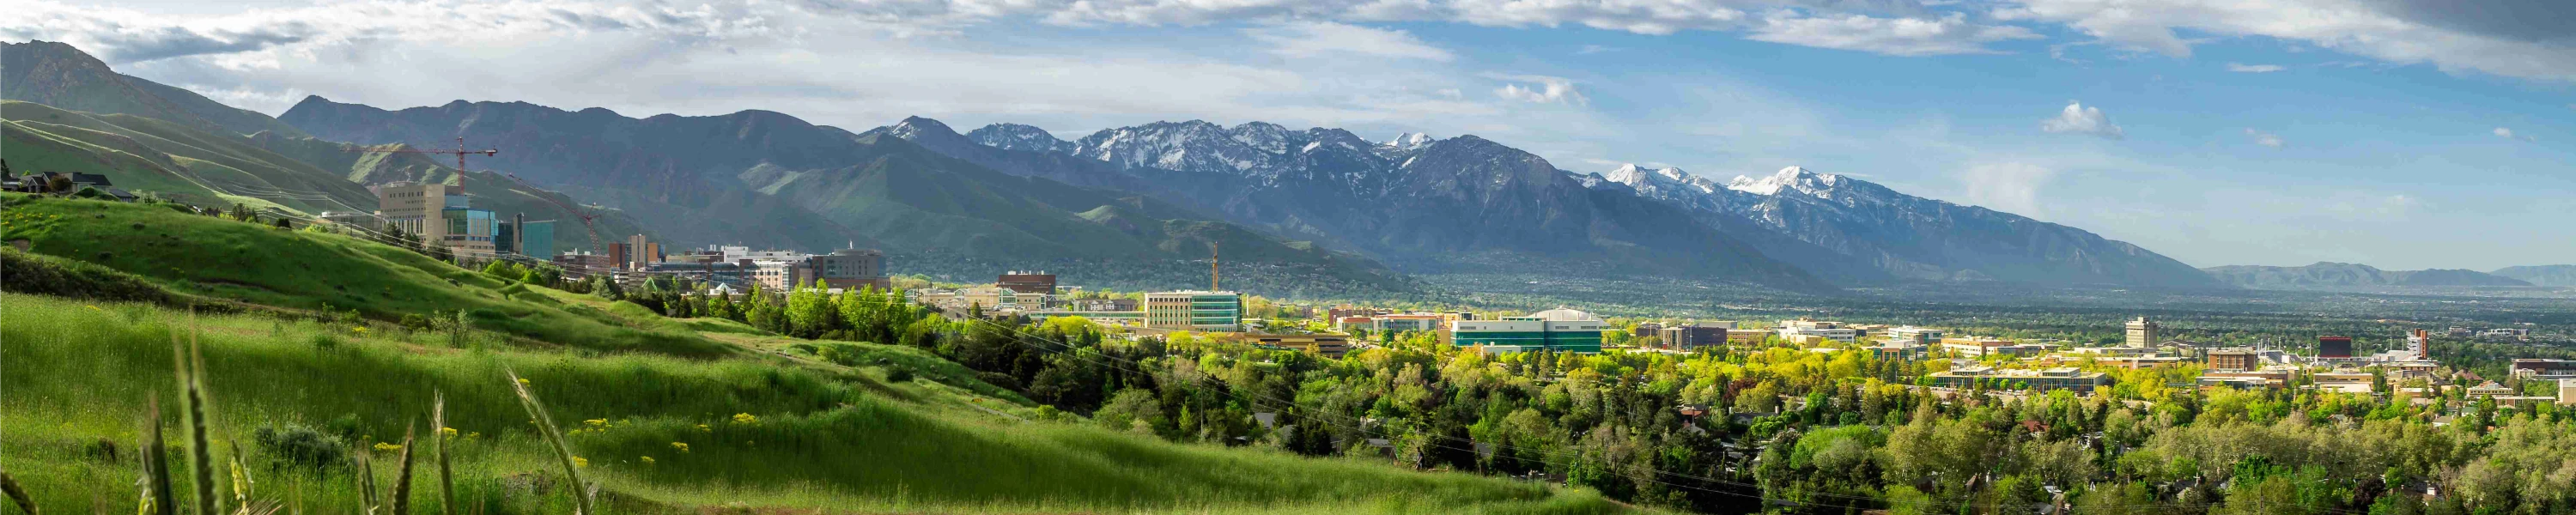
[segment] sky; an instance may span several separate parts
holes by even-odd
[[[1673,167],[1721,180],[1797,166],[1874,181],[1904,192],[2080,227],[2199,266],[2357,262],[2394,270],[2576,263],[2576,1],[2536,0],[712,0],[666,1],[0,0],[0,39],[68,41],[128,74],[191,89],[236,106],[277,115],[307,95],[393,108],[471,101],[524,101],[567,109],[603,107],[631,116],[770,110],[859,131],[919,114],[965,130],[999,121],[1039,126],[1070,140],[1097,130],[1167,119],[1337,127],[1380,141],[1411,131],[1446,138],[1469,133],[1530,151],[1573,173],[1605,172],[1626,163]]]

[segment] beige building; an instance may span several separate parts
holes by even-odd
[[[1325,334],[1281,335],[1248,335],[1253,344],[1280,347],[1335,358],[1343,356],[1349,350],[1349,337],[1345,335]]]
[[[2125,324],[2125,346],[2133,348],[2152,348],[2162,341],[2164,335],[2162,326],[2143,315]]]
[[[1143,309],[1146,327],[1156,329],[1216,332],[1234,332],[1240,330],[1242,305],[1240,294],[1232,292],[1188,291],[1146,293]]]
[[[387,227],[399,229],[426,245],[441,245],[462,257],[485,257],[495,254],[494,238],[499,223],[491,211],[471,208],[467,197],[461,188],[443,184],[398,183],[375,188],[380,204],[378,213]]]

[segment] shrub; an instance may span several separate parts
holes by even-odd
[[[914,378],[914,374],[909,368],[897,367],[891,367],[886,373],[886,380],[890,382],[911,382]]]
[[[304,426],[291,424],[282,428],[266,424],[255,431],[254,437],[258,445],[269,455],[277,457],[283,465],[321,470],[344,463],[348,458],[346,445],[342,439]],[[354,415],[347,418],[354,422]]]

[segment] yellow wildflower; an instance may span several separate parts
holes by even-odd
[[[442,435],[451,437],[458,436],[459,431],[451,427],[442,427],[439,431]]]
[[[711,432],[711,428],[705,424],[699,424],[695,427],[703,432]]]
[[[380,452],[392,452],[401,450],[402,446],[398,444],[380,442],[373,445],[374,449]]]
[[[640,461],[644,464],[650,465],[655,463],[654,457],[646,456],[640,457]]]
[[[671,446],[681,453],[685,453],[689,452],[689,444],[681,442],[672,442]]]
[[[606,425],[607,421],[606,419],[589,419],[584,421],[584,424],[595,427],[602,427]]]
[[[519,384],[524,386],[527,385],[531,385],[530,381],[524,378],[518,379]]]
[[[738,413],[732,417],[733,422],[740,424],[754,424],[758,423],[758,419],[754,416],[748,413]]]
[[[587,467],[589,462],[586,458],[574,457],[573,459],[575,463],[576,467]]]

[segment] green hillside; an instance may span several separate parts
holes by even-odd
[[[311,312],[354,312],[366,318],[387,321],[441,311],[464,312],[476,326],[519,337],[602,350],[638,350],[689,356],[708,356],[729,353],[729,347],[695,336],[676,336],[636,330],[596,309],[583,309],[527,293],[525,289],[405,250],[342,235],[290,230],[183,213],[165,206],[41,198],[12,194],[6,197],[9,237],[29,239],[32,253],[101,265],[135,275],[178,294]]]
[[[582,248],[596,253],[605,251],[593,245],[577,214],[564,206],[579,206],[580,212],[592,214],[600,238],[604,241],[619,240],[634,234],[660,235],[624,211],[584,204],[562,193],[535,188],[490,171],[459,171],[423,154],[366,152],[371,147],[263,132],[246,137],[247,141],[262,148],[323,169],[343,173],[347,180],[358,184],[378,185],[396,182],[438,183],[459,186],[472,197],[472,207],[490,210],[504,218],[523,213],[531,221],[556,220],[554,248],[560,253]]]
[[[375,196],[341,175],[261,148],[244,136],[216,134],[157,119],[128,115],[83,113],[30,102],[0,101],[0,119],[6,119],[11,167],[22,172],[69,171],[107,174],[120,188],[158,193],[197,203],[249,202],[258,205],[271,204],[302,212],[373,210]]]
[[[113,72],[105,63],[69,45],[57,42],[35,41],[27,43],[0,43],[0,99],[35,102],[86,112],[133,115],[167,121],[216,134],[236,135],[266,131],[302,135],[300,131],[267,115],[227,106],[185,89],[168,86]]]
[[[94,275],[132,274],[175,292],[283,307],[197,316],[166,306],[30,295],[26,278],[4,283],[13,293],[0,298],[0,339],[11,343],[0,367],[0,462],[49,513],[134,510],[140,418],[156,396],[173,443],[184,443],[171,348],[174,334],[201,347],[211,405],[210,448],[216,456],[242,454],[253,497],[295,502],[297,512],[340,513],[362,502],[350,454],[372,453],[371,480],[390,491],[403,433],[416,430],[425,453],[432,395],[445,395],[459,513],[567,513],[571,503],[561,468],[514,397],[504,371],[519,373],[561,425],[584,478],[601,483],[602,512],[617,513],[1606,513],[1624,510],[1592,493],[1464,474],[1405,471],[1374,460],[1301,458],[1276,452],[1169,443],[1147,436],[1107,431],[1016,399],[915,348],[850,343],[870,356],[854,369],[774,353],[801,343],[724,321],[660,319],[631,305],[525,285],[509,286],[371,242],[177,213],[163,206],[10,196],[6,222],[11,236],[33,239],[36,257],[0,250],[0,260]],[[477,318],[474,331],[414,330],[387,323],[388,317],[463,309]],[[414,472],[411,513],[442,513],[433,466],[426,456]],[[364,320],[313,316],[304,310],[325,304],[361,309]],[[711,353],[677,343],[700,342],[737,350]],[[486,320],[486,312],[531,324]],[[585,326],[596,334],[540,325]],[[663,344],[611,345],[600,340]]]

